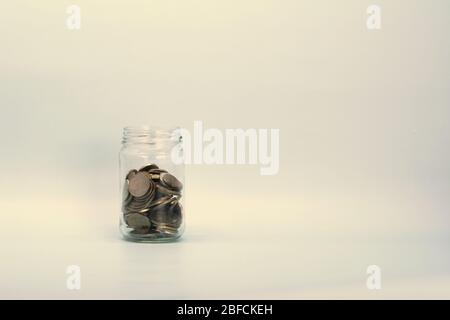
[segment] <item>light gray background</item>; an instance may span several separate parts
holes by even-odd
[[[366,9],[373,1],[348,0],[344,1],[171,0],[145,1],[33,1],[17,0],[0,3],[0,92],[2,149],[0,195],[0,298],[450,298],[449,212],[450,166],[449,24],[449,1],[376,1],[382,7],[382,30],[369,32],[366,27]],[[275,176],[260,176],[257,166],[188,166],[186,180],[187,231],[182,242],[164,245],[140,245],[120,241],[117,227],[119,211],[117,159],[122,127],[129,124],[169,124],[191,128],[194,120],[202,120],[207,128],[280,128],[280,173]],[[366,266],[375,264],[382,268],[382,290],[375,292],[366,290]],[[65,268],[72,263],[82,267],[82,290],[67,291]],[[65,27],[67,5],[78,4],[82,11],[81,31],[70,31]]]

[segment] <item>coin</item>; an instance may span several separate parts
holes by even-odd
[[[131,201],[129,204],[124,207],[124,210],[126,213],[137,212],[143,213],[149,211],[150,209],[150,204],[152,200],[153,199],[149,199],[147,202],[136,202],[136,200]]]
[[[137,172],[137,171],[133,169],[134,170],[130,170],[126,176],[126,180],[124,184],[122,194],[122,198],[124,202],[129,202],[129,201],[131,198],[131,196],[128,189],[129,179],[133,177]]]
[[[158,192],[165,195],[181,195],[181,192],[179,191],[174,190],[170,189],[158,184],[157,187]]]
[[[150,180],[152,180],[156,182],[158,182],[160,177],[158,173],[144,172]]]
[[[153,196],[148,196],[145,198],[140,198],[142,199],[137,198],[133,198],[132,200],[127,203],[126,208],[130,211],[143,209],[150,206],[151,203],[153,199]]]
[[[131,177],[129,181],[128,188],[129,191],[133,196],[138,197],[145,195],[149,189],[150,185],[150,181],[145,174],[141,172],[137,172],[134,176]]]
[[[174,201],[176,202],[173,202],[168,211],[167,219],[167,223],[172,226],[176,228],[177,228],[181,225],[182,219],[182,209],[181,204],[178,203],[178,201]]]
[[[157,192],[154,199],[150,205],[150,207],[155,207],[164,204],[168,204],[172,201],[174,197],[171,195],[164,195],[158,192]]]
[[[155,181],[159,181],[160,179],[160,174],[156,173],[149,173],[150,178]]]
[[[132,199],[124,203],[124,206],[123,211],[126,213],[136,212],[143,213],[149,211],[150,206],[155,196],[156,190],[156,185],[153,181],[148,178],[147,173],[145,173],[147,177],[147,179],[149,179],[149,187],[147,192],[143,195],[139,197],[131,197]]]
[[[182,184],[176,177],[169,173],[161,173],[160,178],[161,182],[170,189],[174,190],[179,191],[181,190],[183,186]]]
[[[164,170],[159,168],[156,164],[149,164],[137,170],[130,170],[126,177],[122,197],[122,208],[125,224],[132,229],[131,233],[144,235],[159,234],[162,236],[172,236],[178,233],[183,221],[183,209],[179,201],[182,195],[181,191],[183,187],[181,182],[173,175]]]
[[[133,169],[131,170],[130,170],[126,177],[127,180],[128,178],[128,180],[132,178],[137,172],[137,170]]]
[[[154,195],[156,191],[156,185],[154,181],[146,173],[146,177],[148,180],[149,187],[148,188],[147,192],[143,195],[139,197],[135,197],[136,200],[142,200],[146,201],[148,198],[152,198]]]
[[[127,216],[126,217],[126,222],[129,227],[134,229],[135,232],[140,234],[145,233],[147,233],[149,229],[151,224],[149,219],[143,215],[142,215],[138,213],[134,213]]]
[[[139,169],[140,172],[144,171],[147,172],[153,169],[159,169],[159,167],[155,164],[151,164],[147,165]]]
[[[167,173],[167,171],[163,169],[151,169],[150,171],[149,169],[149,173],[156,174]]]
[[[151,169],[148,173],[152,180],[156,181],[156,182],[160,181],[160,177],[162,173],[167,173],[167,171],[162,169]]]
[[[167,206],[171,203],[171,199],[167,199],[168,201],[160,203],[152,208],[151,209],[149,213],[149,218],[152,222],[156,224],[161,223],[168,223],[168,218],[169,206]]]
[[[125,209],[126,213],[138,212],[146,208],[145,203],[139,203],[134,200],[132,200],[129,204],[125,206]]]
[[[178,232],[178,228],[176,228],[167,224],[159,224],[155,226],[155,230],[160,233],[170,235],[176,235]]]

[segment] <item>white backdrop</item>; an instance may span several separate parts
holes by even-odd
[[[31,1],[19,0],[0,3],[0,95],[2,146],[0,194],[0,298],[356,298],[450,298],[449,213],[450,170],[449,136],[449,1],[376,1],[382,10],[382,30],[368,30],[366,25],[368,1],[256,1],[159,0],[153,1]],[[261,177],[258,166],[187,166],[186,189],[187,230],[182,242],[162,245],[131,244],[120,240],[117,226],[119,213],[118,160],[122,126],[133,124],[169,124],[191,128],[196,119],[213,128],[280,128],[280,174]],[[366,287],[366,268],[374,263],[382,269],[382,290],[370,292]],[[78,292],[66,289],[66,267],[73,264],[81,266],[82,288]],[[74,3],[81,8],[81,30],[75,31],[66,28],[66,7]]]

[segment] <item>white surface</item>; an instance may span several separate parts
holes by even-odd
[[[381,0],[382,30],[366,30],[367,2],[356,0],[339,1],[183,0],[75,1],[82,11],[82,30],[72,31],[66,29],[66,7],[73,2],[16,0],[0,2],[0,93],[2,152],[0,167],[0,298],[315,298],[417,298],[450,298],[450,154],[449,149],[450,89],[449,0]],[[186,201],[187,231],[180,243],[151,245],[127,243],[118,238],[117,156],[123,127],[130,124],[175,125],[191,129],[194,120],[202,120],[207,128],[229,129],[242,128],[280,128],[280,174],[262,178],[254,166],[200,166],[188,169]],[[367,265],[378,264],[382,270],[382,291],[370,292],[365,287]],[[69,292],[66,287],[66,266],[74,264],[81,266],[82,290]]]
[[[19,198],[11,198],[3,203],[3,211],[12,213],[4,215],[1,236],[1,285],[0,298],[125,299],[240,298],[288,299],[311,298],[450,298],[450,286],[448,244],[436,234],[431,236],[420,229],[420,221],[410,220],[409,226],[398,223],[403,217],[382,220],[371,230],[364,228],[371,224],[356,219],[371,210],[372,204],[366,196],[366,208],[355,202],[340,203],[329,196],[327,201],[334,204],[328,210],[322,207],[325,199],[321,201],[306,193],[296,196],[274,197],[252,195],[240,198],[237,192],[209,194],[207,204],[202,201],[204,192],[190,192],[187,205],[187,230],[181,242],[165,244],[142,244],[126,242],[120,239],[117,226],[117,208],[113,194],[95,197],[73,185],[74,194],[84,196],[70,198],[66,189],[48,186],[41,193],[37,191],[24,202]],[[382,291],[370,291],[365,288],[366,266],[376,264],[382,268]],[[82,288],[78,292],[66,289],[66,267],[73,264],[81,266]],[[59,195],[59,203],[50,194]],[[396,204],[407,208],[410,203]],[[348,212],[339,212],[340,208],[347,208]],[[334,221],[330,218],[334,215],[340,217]],[[37,206],[40,213],[32,213]],[[309,210],[315,215],[306,215]],[[97,188],[101,183],[89,187]]]

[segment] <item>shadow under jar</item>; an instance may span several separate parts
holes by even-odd
[[[184,181],[184,165],[181,160],[183,156],[182,139],[178,129],[162,129],[149,126],[139,126],[135,127],[124,127],[122,145],[119,156],[121,200],[120,231],[125,240],[141,242],[165,242],[177,240],[184,231],[183,187]]]

